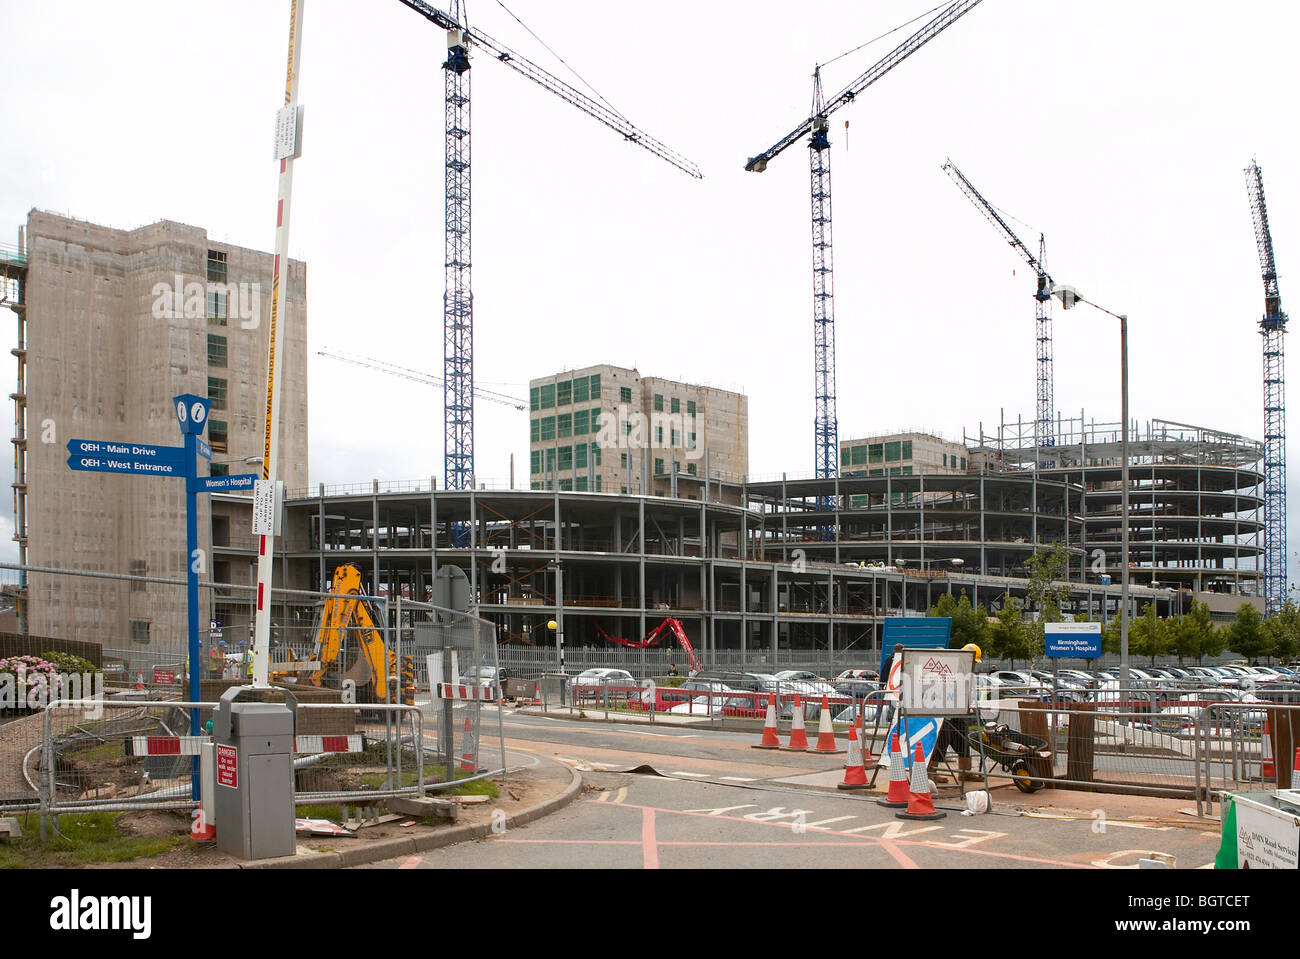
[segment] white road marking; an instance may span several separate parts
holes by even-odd
[[[751,777],[728,776],[718,777],[723,781],[746,782],[754,782],[758,779]]]

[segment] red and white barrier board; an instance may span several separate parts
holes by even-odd
[[[357,752],[364,751],[363,736],[358,735],[300,735],[294,737],[294,753],[334,753]]]
[[[440,683],[436,685],[437,698],[459,700],[475,700],[492,702],[497,699],[495,688],[490,686],[466,685]]]
[[[128,741],[133,756],[159,755],[199,755],[201,744],[210,741],[209,737],[145,736],[130,737]]]

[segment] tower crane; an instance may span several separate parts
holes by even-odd
[[[745,171],[764,173],[771,160],[809,133],[813,262],[813,304],[815,367],[815,465],[817,478],[834,478],[838,467],[838,435],[834,336],[830,150],[828,118],[834,111],[852,102],[858,95],[982,1],[978,0],[958,0],[947,7],[928,23],[829,100],[822,96],[820,66],[813,71],[814,88],[811,114],[775,144],[747,161]],[[821,497],[818,505],[823,509],[829,508],[830,497]]]
[[[400,0],[405,5],[447,32],[447,60],[442,64],[445,74],[445,257],[444,336],[445,488],[470,489],[474,473],[473,378],[473,301],[471,285],[470,49],[479,49],[624,136],[629,141],[698,179],[703,176],[695,164],[637,128],[619,113],[555,77],[476,28],[468,27],[462,0],[454,0],[450,15],[420,0]]]
[[[1284,335],[1288,316],[1282,311],[1276,268],[1260,169],[1253,159],[1245,174],[1265,295],[1265,312],[1258,324],[1263,341],[1264,416],[1265,584],[1266,614],[1272,614],[1282,607],[1286,594],[1286,504]]]
[[[1040,232],[1038,253],[1036,257],[1020,239],[995,209],[977,190],[951,160],[947,159],[942,168],[967,197],[985,216],[1036,273],[1037,281],[1035,296],[1035,325],[1037,356],[1036,410],[1038,446],[1054,446],[1055,424],[1051,302],[1052,290],[1052,279],[1045,266],[1045,239]]]
[[[444,381],[433,375],[369,357],[355,357],[319,349],[318,355],[329,357],[360,367],[383,372],[429,386],[440,387],[444,386]],[[528,410],[528,405],[523,399],[475,387],[474,392],[475,396],[489,401],[511,406],[518,410]]]

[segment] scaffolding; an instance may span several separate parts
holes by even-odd
[[[27,495],[26,468],[27,464],[26,325],[26,290],[27,260],[24,230],[19,228],[17,247],[0,244],[0,306],[13,312],[17,322],[17,343],[11,351],[16,359],[16,390],[9,395],[14,404],[14,421],[12,438],[14,462],[13,496],[14,524],[13,540],[19,545],[19,565],[25,566],[27,562]],[[27,634],[26,595],[26,576],[23,572],[14,598],[18,633]]]

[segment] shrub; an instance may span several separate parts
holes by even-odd
[[[81,657],[68,653],[50,651],[42,654],[43,658],[54,665],[60,673],[95,673],[100,671],[91,662]]]

